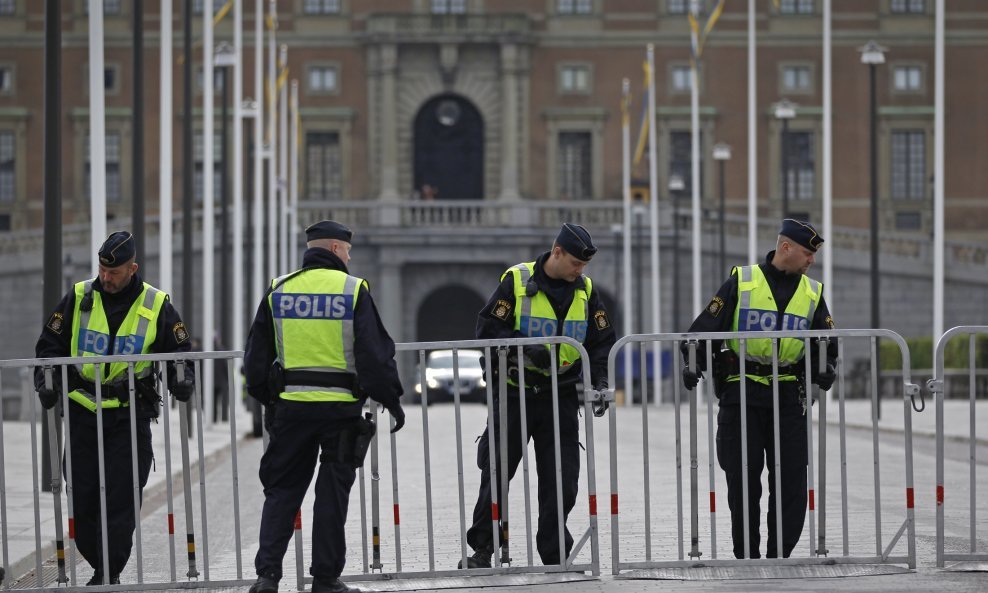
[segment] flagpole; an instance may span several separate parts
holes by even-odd
[[[213,351],[215,324],[215,282],[214,263],[215,253],[214,246],[215,216],[213,182],[215,173],[214,146],[214,75],[213,10],[203,8],[203,115],[203,206],[203,328],[201,336],[203,353]],[[213,393],[213,361],[203,361],[203,376],[202,399],[204,410],[204,425],[212,425]]]
[[[832,0],[823,0],[823,117],[822,126],[823,136],[822,141],[823,157],[822,170],[823,174],[822,185],[822,228],[823,238],[830,239],[823,243],[823,271],[824,297],[832,315],[835,310],[835,304],[832,298],[833,261],[832,192],[832,177],[833,173],[832,162],[832,53]]]
[[[629,108],[630,100],[630,82],[628,78],[624,78],[622,82],[622,178],[623,200],[623,238],[622,277],[623,305],[624,313],[623,317],[624,335],[628,336],[634,334],[632,291],[632,256],[631,231],[632,227],[631,186],[630,122]],[[632,358],[633,348],[627,346],[624,350],[624,406],[629,406],[633,403]]]
[[[243,0],[235,0],[233,6],[233,51],[234,55],[233,72],[233,200],[233,291],[232,316],[233,324],[231,335],[234,343],[224,345],[227,350],[236,350],[244,347],[245,302],[244,259],[245,253],[243,200],[244,196],[243,159],[244,148],[242,102],[243,104]],[[239,379],[243,359],[233,358],[234,389],[233,402],[241,402],[242,383]]]
[[[945,140],[944,117],[945,111],[945,0],[936,0],[935,13],[935,33],[934,132],[934,239],[933,334],[934,344],[942,336],[944,329],[944,274],[945,256],[944,249],[945,231],[944,216],[945,182],[944,176]]]
[[[755,0],[748,0],[748,156],[748,262],[758,262],[757,227],[757,136],[756,103],[756,44],[755,29],[756,21]]]
[[[89,118],[90,128],[89,139],[91,235],[91,272],[94,277],[98,274],[98,260],[96,255],[107,234],[106,209],[106,166],[105,131],[104,57],[103,0],[91,0],[89,17],[89,83],[90,101]]]
[[[279,275],[277,258],[279,217],[278,208],[277,179],[277,158],[276,145],[278,101],[276,83],[277,79],[276,58],[277,5],[275,0],[270,0],[269,7],[270,29],[268,43],[268,95],[270,110],[270,116],[268,120],[268,134],[266,152],[268,163],[268,276],[273,279]]]
[[[279,156],[278,161],[278,190],[280,215],[279,224],[279,274],[286,274],[290,271],[288,267],[289,234],[288,223],[289,218],[288,203],[288,91],[287,80],[287,44],[281,44],[279,51],[279,74],[277,84],[279,90],[278,127],[279,138],[278,143]]]
[[[699,123],[699,98],[698,75],[702,50],[697,38],[697,31],[696,27],[691,27],[692,47],[697,49],[696,54],[691,62],[691,165],[692,203],[692,254],[693,294],[691,318],[701,310],[702,303],[701,258],[700,182],[700,146]],[[695,20],[699,9],[698,2],[694,0],[690,8]],[[674,323],[681,323],[677,318]],[[678,291],[678,286],[673,288]],[[679,327],[672,330],[677,331]]]
[[[291,117],[290,126],[291,137],[289,141],[290,153],[289,159],[290,163],[289,172],[289,243],[289,272],[298,268],[298,239],[297,235],[299,226],[298,221],[298,169],[300,124],[298,94],[299,82],[296,78],[291,81],[290,102]]]
[[[659,231],[657,159],[655,88],[654,46],[650,43],[647,48],[648,76],[648,130],[650,198],[651,270],[652,322],[654,334],[661,333],[660,279],[660,238]],[[655,403],[661,403],[662,397],[661,342],[655,342],[653,354],[653,374]],[[641,374],[645,377],[645,368]],[[648,402],[642,401],[643,406]]]
[[[172,119],[173,115],[173,9],[171,0],[162,0],[161,8],[160,75],[160,101],[159,122],[160,134],[159,169],[159,285],[164,292],[170,294],[172,290],[173,260],[173,170],[172,162],[173,138]]]
[[[264,276],[263,237],[264,224],[263,219],[263,154],[264,150],[263,131],[264,101],[262,68],[264,35],[263,30],[263,0],[255,0],[254,90],[256,107],[253,123],[253,185],[252,220],[253,228],[252,297],[251,301],[255,307],[260,303],[267,282]]]

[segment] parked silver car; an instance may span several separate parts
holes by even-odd
[[[437,350],[429,353],[426,358],[425,377],[429,403],[453,401],[454,393],[454,355],[452,350]],[[456,351],[457,357],[460,397],[462,402],[486,402],[486,392],[487,384],[484,378],[481,363],[482,351],[465,349]],[[421,370],[416,373],[415,392],[419,399],[422,393]]]

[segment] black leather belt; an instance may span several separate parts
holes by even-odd
[[[303,370],[288,370],[284,371],[284,385],[291,385],[321,387],[326,388],[339,388],[354,392],[356,387],[355,375],[349,373],[339,372],[327,372]]]

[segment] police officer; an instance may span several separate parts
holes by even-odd
[[[750,557],[760,558],[759,510],[762,468],[768,464],[769,499],[766,520],[768,527],[767,558],[777,557],[775,496],[782,496],[782,548],[784,557],[789,557],[800,537],[805,518],[807,499],[807,457],[805,361],[812,364],[812,382],[828,391],[836,377],[837,341],[830,339],[826,355],[826,372],[818,372],[818,348],[814,339],[812,356],[805,356],[803,339],[785,338],[778,342],[778,363],[781,493],[775,492],[772,339],[748,339],[746,345],[746,381]],[[815,253],[824,240],[811,224],[791,219],[784,219],[776,245],[761,264],[734,268],[731,275],[690,327],[689,332],[732,332],[835,329],[823,295],[823,285],[804,274],[815,261]],[[720,466],[725,471],[732,522],[733,550],[736,558],[744,558],[741,435],[739,341],[729,339],[726,350],[721,353],[721,341],[712,341],[719,388],[717,454]],[[693,389],[703,375],[706,357],[704,341],[697,350],[696,372],[691,372],[687,366],[688,345],[681,346],[684,354],[683,382],[687,389]]]
[[[339,593],[357,591],[339,580],[345,563],[346,545],[344,528],[356,464],[349,454],[367,395],[387,407],[395,421],[394,433],[404,425],[404,414],[399,400],[402,390],[395,362],[395,346],[382,323],[365,281],[348,273],[352,231],[335,221],[321,221],[306,228],[307,246],[301,269],[273,281],[256,314],[245,351],[247,391],[275,412],[272,421],[266,423],[270,433],[269,445],[262,458],[259,473],[265,496],[255,566],[258,578],[249,593],[276,593],[282,574],[282,563],[293,529],[294,519],[310,483],[318,457],[320,462],[312,522],[312,593]]]
[[[72,491],[75,522],[75,539],[78,550],[95,571],[88,585],[120,583],[119,576],[130,557],[135,526],[129,407],[135,404],[138,478],[141,489],[146,485],[153,458],[150,421],[158,416],[160,398],[155,389],[156,377],[153,362],[135,363],[136,401],[130,400],[127,363],[104,364],[100,369],[106,494],[109,575],[103,575],[96,408],[96,364],[70,366],[68,408],[73,476]],[[79,282],[65,295],[45,325],[36,346],[36,357],[43,358],[183,352],[190,351],[189,333],[167,294],[142,281],[135,258],[135,241],[130,232],[122,231],[111,234],[99,249],[99,273],[97,278]],[[42,367],[35,370],[35,383],[41,403],[47,410],[55,406],[62,394],[60,368],[53,368],[51,385],[47,385]],[[169,364],[169,389],[178,400],[187,401],[194,392],[193,366],[187,363],[183,377],[177,377],[174,365]]]
[[[604,305],[590,278],[582,273],[597,250],[587,230],[580,225],[564,223],[550,250],[531,262],[515,265],[502,274],[500,283],[478,316],[476,335],[478,339],[569,336],[583,343],[589,355],[593,388],[607,388],[607,356],[616,339]],[[582,362],[576,349],[565,344],[557,348],[557,369],[550,369],[549,344],[524,347],[524,368],[527,434],[534,442],[539,483],[538,494],[539,513],[536,543],[543,565],[559,564],[568,555],[574,542],[571,534],[565,529],[565,557],[560,555],[558,532],[554,429],[550,375],[557,372],[563,513],[566,518],[575,504],[580,467],[577,382],[581,377]],[[492,441],[485,430],[479,441],[478,465],[482,473],[479,493],[467,539],[474,553],[468,560],[468,568],[489,567],[497,543],[492,535],[490,446],[500,455],[496,439]],[[521,457],[517,347],[508,353],[508,377],[507,424],[508,462],[505,468],[498,457],[498,476],[506,469],[513,476]],[[495,402],[493,423],[496,435],[500,429],[499,403]],[[491,368],[496,371],[499,365],[495,361]]]

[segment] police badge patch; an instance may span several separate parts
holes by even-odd
[[[56,334],[61,334],[63,327],[63,315],[58,312],[54,312],[47,324],[47,328],[51,331]]]
[[[605,311],[599,310],[594,313],[594,319],[599,330],[603,330],[608,328],[610,324]]]
[[[507,320],[512,308],[512,304],[505,300],[498,300],[494,307],[492,311],[493,316],[502,320]]]
[[[189,339],[189,334],[183,323],[180,322],[175,324],[173,328],[173,333],[176,341],[179,345]]]
[[[836,328],[835,324],[831,316],[827,316],[825,320],[825,322],[829,328],[830,329],[832,330]]]
[[[709,314],[715,317],[717,317],[721,311],[724,305],[724,301],[720,297],[716,296],[711,300],[706,309]]]

